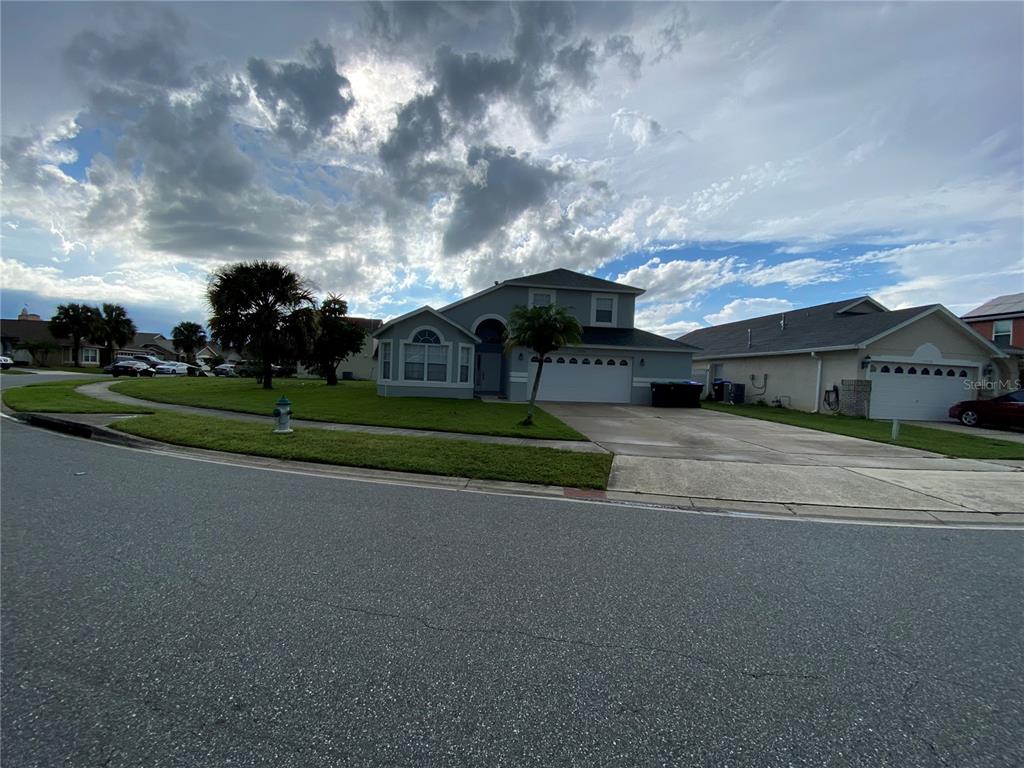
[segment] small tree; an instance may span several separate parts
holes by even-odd
[[[195,363],[195,353],[207,344],[207,336],[204,327],[196,322],[184,321],[172,328],[172,341],[176,349],[184,353],[188,361]]]
[[[108,363],[114,362],[115,348],[127,346],[134,339],[136,332],[136,327],[123,307],[116,304],[104,303],[101,310],[97,316],[95,327],[91,334],[95,341],[101,341],[106,345]]]
[[[533,425],[533,415],[544,363],[545,356],[563,347],[579,344],[581,340],[582,328],[578,320],[563,308],[555,306],[541,306],[530,308],[519,306],[513,309],[505,335],[506,350],[510,351],[516,347],[524,347],[533,351],[538,358],[537,372],[533,385],[526,418],[521,422],[525,426]]]
[[[298,310],[316,306],[310,286],[300,276],[283,265],[273,262],[257,261],[240,263],[223,267],[213,274],[207,292],[207,296],[212,312],[208,325],[212,336],[219,344],[239,349],[250,348],[258,354],[263,370],[262,385],[264,389],[272,389],[273,364],[283,348],[287,348],[290,334],[289,321],[291,314]]]
[[[337,366],[351,355],[359,352],[365,342],[365,330],[351,321],[347,315],[347,301],[331,293],[323,302],[316,316],[316,332],[309,353],[303,363],[309,367],[317,370],[319,374],[325,377],[328,386],[334,386],[338,383]]]
[[[100,315],[96,308],[84,304],[71,303],[64,305],[59,305],[56,313],[48,323],[48,329],[55,338],[71,338],[72,343],[73,365],[80,365],[80,353],[82,340],[95,333]]]

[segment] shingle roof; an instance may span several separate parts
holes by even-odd
[[[560,268],[536,274],[506,280],[501,284],[514,285],[525,285],[558,288],[639,294],[644,293],[644,289],[637,288],[619,283],[602,279],[565,269]]]
[[[682,336],[679,340],[702,348],[699,357],[709,357],[729,355],[755,355],[791,351],[856,346],[928,310],[941,305],[935,304],[890,311],[839,314],[839,311],[860,301],[847,299],[840,301],[696,330]],[[748,329],[751,342],[748,347]],[[785,328],[781,325],[785,316]]]
[[[1017,293],[1000,296],[990,300],[987,302],[963,315],[964,318],[975,318],[993,315],[1024,313],[1024,293]]]
[[[70,340],[62,338],[57,339],[48,331],[48,321],[34,320],[2,319],[0,323],[0,335],[18,342],[28,342],[47,341],[70,344]]]
[[[669,351],[693,352],[697,349],[689,344],[634,328],[619,328],[584,326],[581,346],[614,346],[628,348],[643,348],[662,349]]]

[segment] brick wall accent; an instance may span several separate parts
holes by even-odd
[[[864,417],[868,416],[871,391],[871,381],[864,379],[842,379],[840,387],[840,411],[843,415]]]

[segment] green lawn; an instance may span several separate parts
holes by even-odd
[[[836,414],[816,414],[767,406],[749,405],[734,406],[713,402],[703,402],[702,407],[712,410],[880,442],[891,443],[891,422],[849,417]],[[933,452],[953,457],[976,459],[1024,459],[1024,444],[915,425],[902,422],[897,445]]]
[[[290,435],[273,435],[270,420],[265,424],[186,414],[161,412],[156,415],[116,422],[113,428],[133,435],[185,446],[283,459],[450,476],[586,488],[605,489],[612,462],[611,454],[582,453],[539,447],[493,445],[460,440],[382,435],[300,428]]]
[[[43,373],[56,371],[61,372],[84,373],[98,375],[110,375],[103,372],[102,367],[98,366],[85,367],[79,366],[30,366],[32,370],[38,373]]]
[[[583,436],[543,410],[536,410],[534,427],[525,427],[520,424],[526,413],[526,405],[437,398],[378,397],[374,382],[342,382],[330,388],[321,380],[282,379],[274,381],[274,390],[265,392],[252,378],[174,378],[140,379],[120,382],[111,389],[123,394],[159,402],[172,403],[267,415],[272,412],[276,400],[284,394],[291,401],[294,418],[343,423],[425,429],[450,432],[550,439],[583,440]]]
[[[75,388],[91,382],[85,380],[74,379],[66,381],[47,382],[8,389],[3,392],[3,401],[11,410],[42,413],[152,413],[152,410],[102,401],[76,392]]]
[[[22,370],[15,368],[0,371],[0,375],[31,375],[28,371]]]

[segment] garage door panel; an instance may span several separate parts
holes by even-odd
[[[545,362],[541,378],[538,399],[559,402],[592,402],[629,403],[632,383],[632,361],[626,358],[601,356],[602,365],[596,365],[597,358],[566,355],[552,357],[551,362]],[[538,365],[531,362],[528,385],[532,388]],[[583,364],[582,360],[588,360],[589,364]]]
[[[869,415],[871,419],[943,420],[947,418],[949,407],[955,403],[972,397],[970,382],[976,378],[977,370],[973,368],[968,369],[958,366],[943,366],[936,371],[936,366],[923,366],[908,364],[888,364],[889,372],[870,372],[869,377],[872,383]],[[929,375],[922,375],[921,369],[929,369]],[[947,376],[949,370],[954,370],[954,376]],[[898,367],[901,372],[894,372]],[[966,373],[966,377],[959,374]]]

